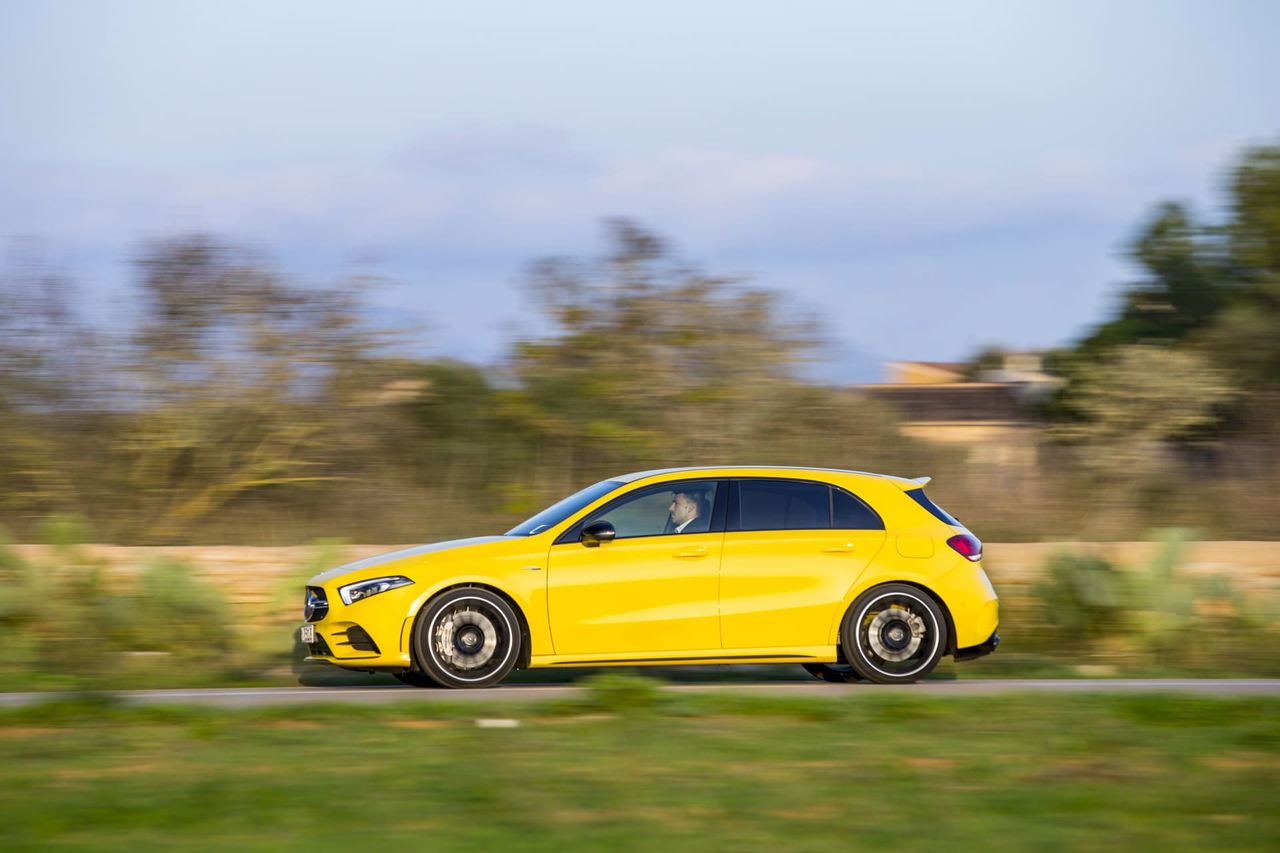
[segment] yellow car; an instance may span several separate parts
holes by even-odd
[[[997,597],[980,563],[982,543],[923,494],[928,478],[910,479],[842,470],[770,467],[716,467],[645,471],[598,482],[553,505],[500,536],[478,537],[415,547],[341,566],[313,577],[307,584],[302,638],[312,659],[359,671],[390,672],[409,685],[460,688],[492,687],[517,668],[796,662],[826,681],[912,682],[927,675],[945,654],[963,660],[989,654],[999,642]]]

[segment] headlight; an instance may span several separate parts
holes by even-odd
[[[343,602],[349,605],[358,601],[383,592],[412,584],[411,580],[403,576],[392,576],[371,579],[357,582],[340,587],[338,591]]]

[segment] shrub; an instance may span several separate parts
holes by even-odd
[[[608,713],[623,714],[650,711],[657,706],[661,698],[661,681],[628,673],[592,675],[581,683],[586,690],[585,703],[590,709]]]
[[[1215,674],[1267,674],[1280,668],[1280,654],[1273,652],[1275,617],[1265,609],[1274,602],[1266,598],[1248,599],[1239,593],[1229,578],[1218,575],[1199,579],[1178,571],[1189,532],[1176,528],[1157,533],[1158,549],[1149,561],[1133,567],[1118,567],[1097,554],[1062,551],[1054,553],[1044,566],[1042,579],[1032,587],[1045,621],[1056,629],[1055,650],[1072,655],[1078,663],[1091,656],[1105,656],[1112,662],[1132,668],[1171,667]]]
[[[147,566],[130,587],[115,596],[117,634],[115,646],[124,651],[167,653],[180,660],[198,660],[226,656],[233,648],[233,639],[227,626],[228,606],[218,591],[195,576],[189,564],[170,558],[161,558]]]
[[[1058,628],[1062,634],[1074,637],[1083,644],[1090,645],[1106,635],[1114,633],[1125,617],[1124,579],[1114,565],[1100,556],[1067,551],[1058,551],[1051,555],[1044,567],[1043,578],[1034,585],[1033,592],[1038,599],[1046,622]]]
[[[105,561],[91,557],[83,547],[84,527],[73,517],[56,517],[47,523],[43,537],[48,548],[42,559],[27,562],[0,540],[0,637],[5,645],[7,670],[53,676],[55,683],[88,684],[112,680],[143,659],[130,653],[156,653],[167,665],[226,656],[234,647],[226,603],[215,589],[197,579],[188,563],[160,558],[135,575],[107,582]]]

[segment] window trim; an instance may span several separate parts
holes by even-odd
[[[723,478],[708,477],[706,478],[693,478],[642,485],[616,497],[586,515],[568,527],[552,544],[555,545],[579,543],[582,529],[590,520],[610,510],[641,492],[650,490],[659,491],[665,488],[670,491],[680,491],[674,487],[681,484],[698,483],[714,484],[714,500],[709,528],[704,533],[724,533],[726,512],[728,481]],[[663,536],[685,536],[693,534],[658,533],[634,536],[618,537],[613,542],[655,538]]]
[[[796,478],[772,477],[745,477],[731,479],[726,528],[726,532],[745,532],[826,531],[877,530],[882,531],[886,529],[883,518],[869,503],[847,489],[829,482]],[[792,528],[779,527],[744,529],[741,525],[741,484],[759,482],[795,483],[825,487],[827,492],[828,523],[826,527],[814,527]],[[878,523],[878,527],[847,528],[834,526],[834,494],[837,489],[867,509],[870,514]]]

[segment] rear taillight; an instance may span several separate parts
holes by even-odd
[[[976,562],[982,559],[982,543],[975,537],[969,534],[960,534],[947,539],[947,545],[970,561]]]

